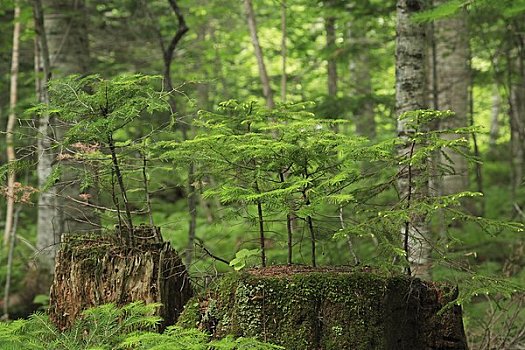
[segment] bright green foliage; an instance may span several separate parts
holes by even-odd
[[[258,171],[222,171],[236,166],[196,158],[198,174],[195,184],[200,197],[197,209],[197,237],[212,253],[231,261],[236,250],[256,248],[257,202],[261,202],[269,263],[285,263],[286,213],[293,207],[301,217],[294,221],[294,262],[308,263],[305,216],[312,215],[318,247],[319,264],[346,264],[349,260],[346,237],[352,237],[357,255],[363,263],[391,268],[392,255],[404,256],[399,237],[399,225],[410,216],[405,211],[406,202],[398,198],[395,184],[399,163],[408,164],[411,160],[393,158],[395,143],[394,89],[395,1],[329,1],[287,0],[287,101],[316,101],[312,119],[332,120],[345,119],[345,123],[337,123],[339,134],[351,135],[365,103],[373,103],[378,145],[368,144],[381,161],[340,162],[335,171],[326,170],[326,183],[321,185],[287,172],[283,184],[271,164],[277,157],[260,157],[260,149],[248,156],[258,159]],[[488,293],[496,311],[501,307],[500,294],[515,290],[506,285],[504,291],[490,282],[504,275],[521,290],[525,282],[522,227],[504,220],[524,220],[525,186],[511,190],[513,153],[509,117],[514,89],[523,79],[517,73],[522,56],[524,0],[451,0],[415,19],[429,22],[464,12],[468,15],[472,80],[472,124],[484,128],[478,138],[480,173],[471,172],[469,193],[414,201],[413,214],[425,213],[432,228],[447,227],[438,238],[433,278],[458,283],[465,297]],[[177,48],[171,72],[177,91],[176,111],[161,112],[135,119],[135,106],[111,97],[115,105],[134,112],[109,121],[100,120],[91,125],[83,117],[91,113],[68,92],[57,92],[76,110],[88,112],[68,121],[79,128],[63,146],[74,144],[87,135],[86,142],[100,138],[100,150],[90,153],[55,145],[99,169],[100,206],[113,207],[109,157],[103,128],[124,125],[117,122],[134,119],[113,134],[133,211],[145,213],[141,154],[148,158],[148,176],[155,224],[163,226],[163,235],[181,252],[187,245],[186,162],[194,158],[192,152],[176,154],[189,145],[180,146],[161,167],[155,162],[160,150],[149,149],[159,140],[180,141],[180,130],[155,136],[152,132],[171,122],[175,129],[197,117],[196,109],[214,110],[220,101],[231,99],[263,101],[258,73],[242,5],[240,0],[177,0],[190,29]],[[90,70],[110,79],[124,72],[161,73],[163,69],[159,36],[166,46],[177,28],[176,18],[167,1],[106,0],[85,2],[89,22]],[[5,0],[0,3],[0,125],[0,178],[4,179],[9,166],[23,184],[36,187],[38,154],[34,151],[37,134],[34,116],[19,116],[14,138],[19,162],[6,166],[4,134],[8,107],[14,0]],[[254,0],[260,42],[277,103],[282,72],[280,42],[280,0]],[[35,82],[34,61],[34,29],[30,2],[20,1],[22,27],[18,113],[35,103]],[[18,224],[19,243],[15,254],[14,293],[26,288],[22,284],[27,259],[34,255],[37,205],[22,208]],[[467,332],[481,332],[487,304],[475,298],[475,303],[466,305]],[[413,161],[423,165],[426,155],[439,152],[440,134],[429,135],[417,134],[419,146]],[[269,120],[261,118],[255,136],[245,136],[246,126],[236,132],[242,143],[265,141],[267,146],[278,144],[271,134],[280,131],[263,130]],[[326,96],[326,59],[337,60],[338,96]],[[147,81],[160,86],[156,79],[129,76],[117,78],[146,101],[148,87],[137,88]],[[213,261],[197,247],[192,272],[208,274]],[[336,18],[336,45],[328,49],[324,24],[327,16]],[[477,196],[477,218],[467,215],[461,205]],[[201,146],[211,127],[189,129],[190,138],[195,134]],[[104,105],[104,81],[86,77],[85,84],[100,84],[98,105]],[[48,187],[69,171],[58,166],[48,180]],[[83,189],[95,183],[94,173],[84,173],[80,179]],[[102,225],[115,225],[115,215],[103,210]],[[458,152],[473,154],[472,138],[467,153],[462,139],[454,142]],[[488,143],[491,124],[499,126],[499,132]],[[113,86],[108,93],[126,97],[122,90]],[[307,186],[310,205],[306,205],[301,192]],[[213,268],[224,272],[229,266],[218,262]],[[80,85],[79,81],[62,84],[67,89]],[[359,74],[361,66],[371,74],[368,78]],[[5,201],[0,200],[0,214],[5,214]],[[484,277],[473,279],[472,271],[480,272]],[[494,122],[492,112],[499,108],[498,120]],[[148,222],[148,217],[135,216],[136,221]],[[260,183],[259,191],[253,188],[255,177]],[[94,91],[81,91],[82,100]],[[282,152],[289,158],[291,149],[282,148]],[[3,284],[6,268],[1,268],[0,275]],[[371,90],[362,89],[370,78]],[[148,96],[164,97],[159,90]],[[341,230],[339,213],[346,224]],[[328,162],[341,160],[330,155]],[[277,117],[275,124],[287,125]],[[211,149],[207,157],[217,158]],[[438,171],[445,173],[452,170],[445,167]],[[292,139],[279,141],[288,146]],[[322,192],[329,187],[339,190]],[[334,234],[342,239],[330,240]]]
[[[258,349],[263,350],[280,348],[269,344],[265,344],[249,338],[241,338],[237,339],[229,338],[211,342],[209,336],[195,329],[184,330],[170,326],[165,332],[160,334],[154,331],[160,323],[161,319],[152,315],[159,304],[150,304],[146,305],[141,302],[135,302],[120,308],[112,304],[107,304],[84,311],[83,316],[76,321],[69,330],[59,331],[44,313],[34,313],[29,319],[0,323],[0,349],[13,349],[58,350],[73,349],[77,350],[86,349],[94,350],[133,349],[188,349],[203,350],[222,349],[226,350],[243,349]]]
[[[381,146],[371,147],[366,139],[338,134],[333,131],[333,125],[342,121],[330,121],[319,119],[307,110],[308,104],[284,105],[271,112],[252,103],[240,103],[236,101],[229,101],[221,104],[217,113],[201,112],[197,125],[203,129],[203,133],[194,139],[181,143],[168,141],[158,144],[162,159],[168,159],[177,164],[191,162],[196,164],[200,178],[213,177],[217,180],[217,186],[204,188],[203,197],[216,197],[224,204],[245,208],[248,212],[251,206],[257,206],[259,213],[257,221],[261,227],[268,216],[280,213],[292,213],[308,224],[315,219],[326,204],[342,205],[354,200],[352,194],[341,194],[340,190],[364,180],[359,171],[360,161],[374,161],[387,153]],[[309,229],[312,236],[317,229],[310,225]]]
[[[249,249],[243,249],[239,251],[236,254],[234,259],[230,261],[230,266],[231,266],[237,271],[243,269],[246,265],[249,258],[254,256],[260,254],[260,251],[257,249],[247,250]]]
[[[82,316],[69,330],[59,331],[44,313],[35,313],[27,320],[20,320],[0,324],[0,348],[5,349],[111,349],[115,349],[126,337],[128,333],[140,330],[154,329],[160,322],[160,318],[156,316],[151,316],[159,304],[153,304],[145,305],[139,301],[120,308],[112,304],[108,304],[84,311]]]
[[[285,349],[281,347],[259,341],[254,338],[246,338],[242,337],[236,338],[230,336],[217,340],[210,341],[210,336],[202,332],[195,329],[187,329],[171,326],[166,329],[164,333],[160,334],[152,332],[146,333],[138,333],[129,335],[125,341],[121,343],[120,348],[125,349],[177,350],[184,350],[188,349],[199,350],[240,350],[244,349],[259,350]]]
[[[365,241],[372,237],[378,242],[372,263],[391,269],[397,264],[406,264],[400,230],[415,217],[423,217],[432,226],[442,217],[449,222],[472,222],[491,235],[501,231],[519,231],[524,228],[522,224],[472,216],[460,208],[466,198],[480,197],[480,193],[468,191],[451,195],[424,194],[396,197],[399,176],[413,171],[413,191],[426,184],[432,179],[454,171],[450,166],[431,167],[429,161],[438,151],[445,156],[444,149],[458,153],[475,162],[479,161],[466,153],[467,137],[448,139],[442,136],[452,133],[468,136],[476,129],[466,127],[453,130],[430,130],[428,125],[438,119],[453,117],[453,113],[426,110],[409,112],[401,117],[410,131],[404,141],[396,138],[372,145],[366,139],[337,133],[332,129],[333,122],[319,119],[309,112],[306,104],[281,106],[271,112],[252,103],[244,104],[234,101],[222,103],[217,113],[201,112],[197,125],[204,130],[196,138],[181,143],[168,141],[157,145],[163,159],[170,159],[176,166],[190,162],[195,165],[199,179],[215,178],[215,185],[202,185],[204,198],[218,198],[224,205],[241,210],[240,214],[254,217],[251,222],[262,224],[265,232],[280,231],[280,240],[284,244],[286,213],[295,213],[307,231],[310,218],[313,224],[313,233],[310,238],[318,242],[331,238],[354,237]],[[447,242],[433,242],[435,266],[453,264],[447,247],[456,246],[463,240],[451,230],[446,230]],[[327,228],[325,218],[336,214],[341,209],[348,213],[348,224],[342,227]],[[495,291],[503,288],[507,293],[517,289],[516,284],[491,284]],[[472,288],[462,288],[461,301],[468,299],[476,290],[474,277]],[[405,142],[414,146],[409,153],[398,155],[396,149]],[[237,269],[245,266],[245,255],[231,261]],[[255,215],[255,206],[261,204],[263,215]],[[365,261],[371,261],[372,257],[364,257]]]
[[[145,173],[144,162],[131,152],[138,152],[143,157],[147,157],[147,137],[129,140],[127,133],[141,127],[135,121],[142,117],[169,110],[169,105],[166,100],[169,94],[156,89],[161,80],[158,76],[132,75],[127,74],[106,81],[96,74],[84,77],[72,76],[62,79],[52,80],[49,85],[50,103],[38,106],[28,111],[50,114],[61,126],[56,131],[64,136],[52,146],[60,150],[59,159],[67,160],[71,158],[81,161],[90,166],[80,176],[80,191],[93,187],[108,188],[102,193],[110,193],[113,204],[120,210],[116,185],[117,183],[126,211],[126,226],[133,227],[127,192],[132,193],[138,190],[127,179],[140,170]],[[50,187],[59,179],[62,171],[59,161],[47,181]],[[119,224],[121,219],[119,211]]]
[[[473,0],[475,1],[467,0],[451,0],[427,11],[423,12],[416,17],[416,20],[421,21],[432,21],[442,19],[456,15],[460,11],[466,10],[474,12],[479,11],[493,11],[497,12],[504,17],[509,18],[523,14],[525,10],[525,1],[521,0]]]
[[[69,126],[63,141],[65,145],[70,145],[76,142],[98,142],[104,144],[108,143],[108,137],[131,123],[136,119],[146,114],[167,110],[169,106],[165,100],[167,93],[160,92],[155,87],[155,83],[160,83],[160,78],[155,76],[136,75],[121,75],[111,80],[104,80],[100,76],[94,75],[83,77],[73,76],[63,79],[52,80],[49,85],[50,101],[49,106],[43,105],[37,108],[51,114],[56,114],[58,118]]]

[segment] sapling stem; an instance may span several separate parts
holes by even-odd
[[[307,215],[306,220],[311,240],[311,254],[312,266],[316,268],[316,238],[313,223],[312,217],[309,215]],[[311,203],[308,197],[307,192],[308,187],[306,187],[302,190],[303,200],[306,206],[309,206]],[[304,174],[305,179],[308,179],[310,175],[308,171],[308,161],[305,157],[304,170]]]
[[[292,216],[288,210],[286,218],[287,230],[287,246],[288,252],[287,261],[288,265],[292,265],[292,254],[293,240],[292,242],[293,233],[292,220]],[[279,175],[281,183],[285,183],[285,177],[283,172],[280,172]]]
[[[262,204],[260,200],[258,200],[257,203],[258,218],[259,226],[260,239],[261,259],[262,267],[266,266],[265,242],[264,222]],[[260,191],[257,180],[256,182],[255,180],[255,188],[258,194]]]
[[[409,210],[411,206],[412,194],[413,190],[412,185],[413,170],[412,167],[412,159],[416,143],[414,140],[411,145],[409,156],[408,171],[408,186],[407,203],[406,210]],[[405,223],[404,231],[404,249],[407,262],[407,266],[405,269],[405,273],[410,276],[412,274],[410,265],[409,252],[410,247],[409,244],[409,238],[410,222],[408,219]]]
[[[133,226],[131,213],[125,187],[123,182],[123,178],[120,169],[119,165],[112,133],[108,133],[108,144],[110,149],[114,171],[117,178],[117,182],[119,186],[124,204],[126,215],[126,225],[129,231],[126,238],[131,241],[131,238],[133,230]]]
[[[119,227],[122,227],[122,216],[120,210],[120,205],[117,195],[116,197],[115,186],[115,172],[112,166],[111,171],[111,189],[112,199],[116,209],[117,213],[117,217],[119,225]]]
[[[258,201],[257,204],[258,216],[259,224],[260,238],[261,258],[261,262],[263,267],[267,266],[266,265],[265,243],[264,225],[262,205],[260,201]]]
[[[145,194],[146,204],[148,213],[149,221],[150,224],[153,229],[155,229],[154,222],[151,205],[151,200],[149,192],[148,180],[147,173],[147,159],[145,151],[142,153],[143,161],[143,169],[142,167],[143,182]]]

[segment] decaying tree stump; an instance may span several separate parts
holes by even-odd
[[[175,323],[186,301],[193,295],[186,269],[177,253],[168,242],[163,242],[158,228],[139,226],[134,229],[131,244],[124,244],[120,234],[66,236],[57,255],[54,280],[50,296],[50,317],[60,329],[68,328],[77,317],[87,308],[107,303],[114,303],[119,306],[135,301],[150,303],[156,302],[163,304],[157,313],[164,319],[162,327]]]
[[[389,275],[368,269],[341,269],[337,268],[315,269],[304,267],[272,267],[227,275],[203,296],[193,298],[187,304],[177,323],[183,327],[196,327],[209,332],[215,337],[223,337],[229,335],[254,337],[283,346],[287,349],[316,350],[338,350],[343,349],[366,350],[377,349],[416,350],[467,350],[467,345],[463,327],[461,307],[453,305],[442,309],[457,297],[457,289],[420,280],[402,275]]]

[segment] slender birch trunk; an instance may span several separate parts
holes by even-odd
[[[412,21],[411,16],[423,10],[423,0],[397,0],[396,51],[396,114],[399,116],[408,111],[422,109],[426,107],[425,89],[426,83],[425,54],[425,27]],[[401,229],[403,237],[403,243],[409,265],[407,273],[424,278],[430,278],[430,255],[431,251],[429,229],[424,216],[412,216]],[[420,171],[408,165],[400,169],[399,185],[401,198],[406,202],[405,208],[410,209],[411,201],[428,195],[428,182],[419,180]],[[398,135],[405,142],[405,146],[399,149],[399,155],[403,158],[411,157],[417,145],[409,142],[409,136],[416,131],[410,129],[403,120],[398,119],[397,129]]]
[[[53,271],[55,251],[53,247],[58,238],[59,232],[56,228],[58,224],[56,217],[56,187],[52,186],[48,189],[41,192],[38,201],[37,242],[37,248],[40,252],[39,259],[41,266],[44,270]],[[35,63],[40,65],[35,66],[36,78],[36,83],[38,99],[41,103],[49,103],[49,97],[47,85],[51,75],[50,59],[47,38],[44,26],[43,8],[41,0],[33,0],[33,11],[34,17],[36,38],[35,53]],[[52,137],[51,128],[54,119],[49,114],[44,113],[39,120],[37,145],[38,155],[38,163],[37,168],[39,188],[44,188],[51,173],[52,165],[55,157],[54,152],[51,148]]]
[[[20,22],[20,6],[17,0],[15,3],[14,16],[13,40],[10,83],[10,106],[6,130],[7,159],[8,163],[13,163],[16,159],[14,144],[14,129],[16,122],[16,110],[18,94],[19,50],[21,25]],[[9,239],[13,226],[15,197],[14,186],[15,188],[16,175],[14,169],[10,169],[8,173],[7,184],[7,200],[6,217],[4,237],[3,241],[5,246],[9,244]]]
[[[259,42],[257,31],[257,27],[253,5],[251,0],[244,0],[244,5],[251,38],[254,49],[259,71],[259,74],[263,89],[263,94],[266,100],[266,104],[268,108],[273,108],[275,105],[273,97],[273,93],[271,87],[269,78],[264,60],[262,49]]]

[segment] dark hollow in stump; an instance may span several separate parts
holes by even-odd
[[[203,296],[193,298],[189,301],[179,319],[178,324],[183,327],[196,327],[209,332],[215,337],[223,337],[229,334],[237,336],[251,336],[295,350],[312,349],[338,350],[343,349],[366,350],[376,349],[409,350],[438,350],[467,349],[460,306],[452,305],[440,312],[442,308],[457,297],[457,289],[399,275],[391,276],[365,268],[357,269],[290,267],[272,267],[227,275]]]
[[[140,226],[134,228],[132,242],[129,246],[123,243],[122,234],[101,234],[65,236],[56,259],[55,275],[50,294],[50,318],[61,329],[66,329],[88,308],[108,303],[112,303],[121,306],[137,300],[147,303],[162,303],[158,313],[163,319],[162,328],[175,323],[186,302],[193,295],[189,279],[181,259],[168,242],[163,242],[158,228]]]

